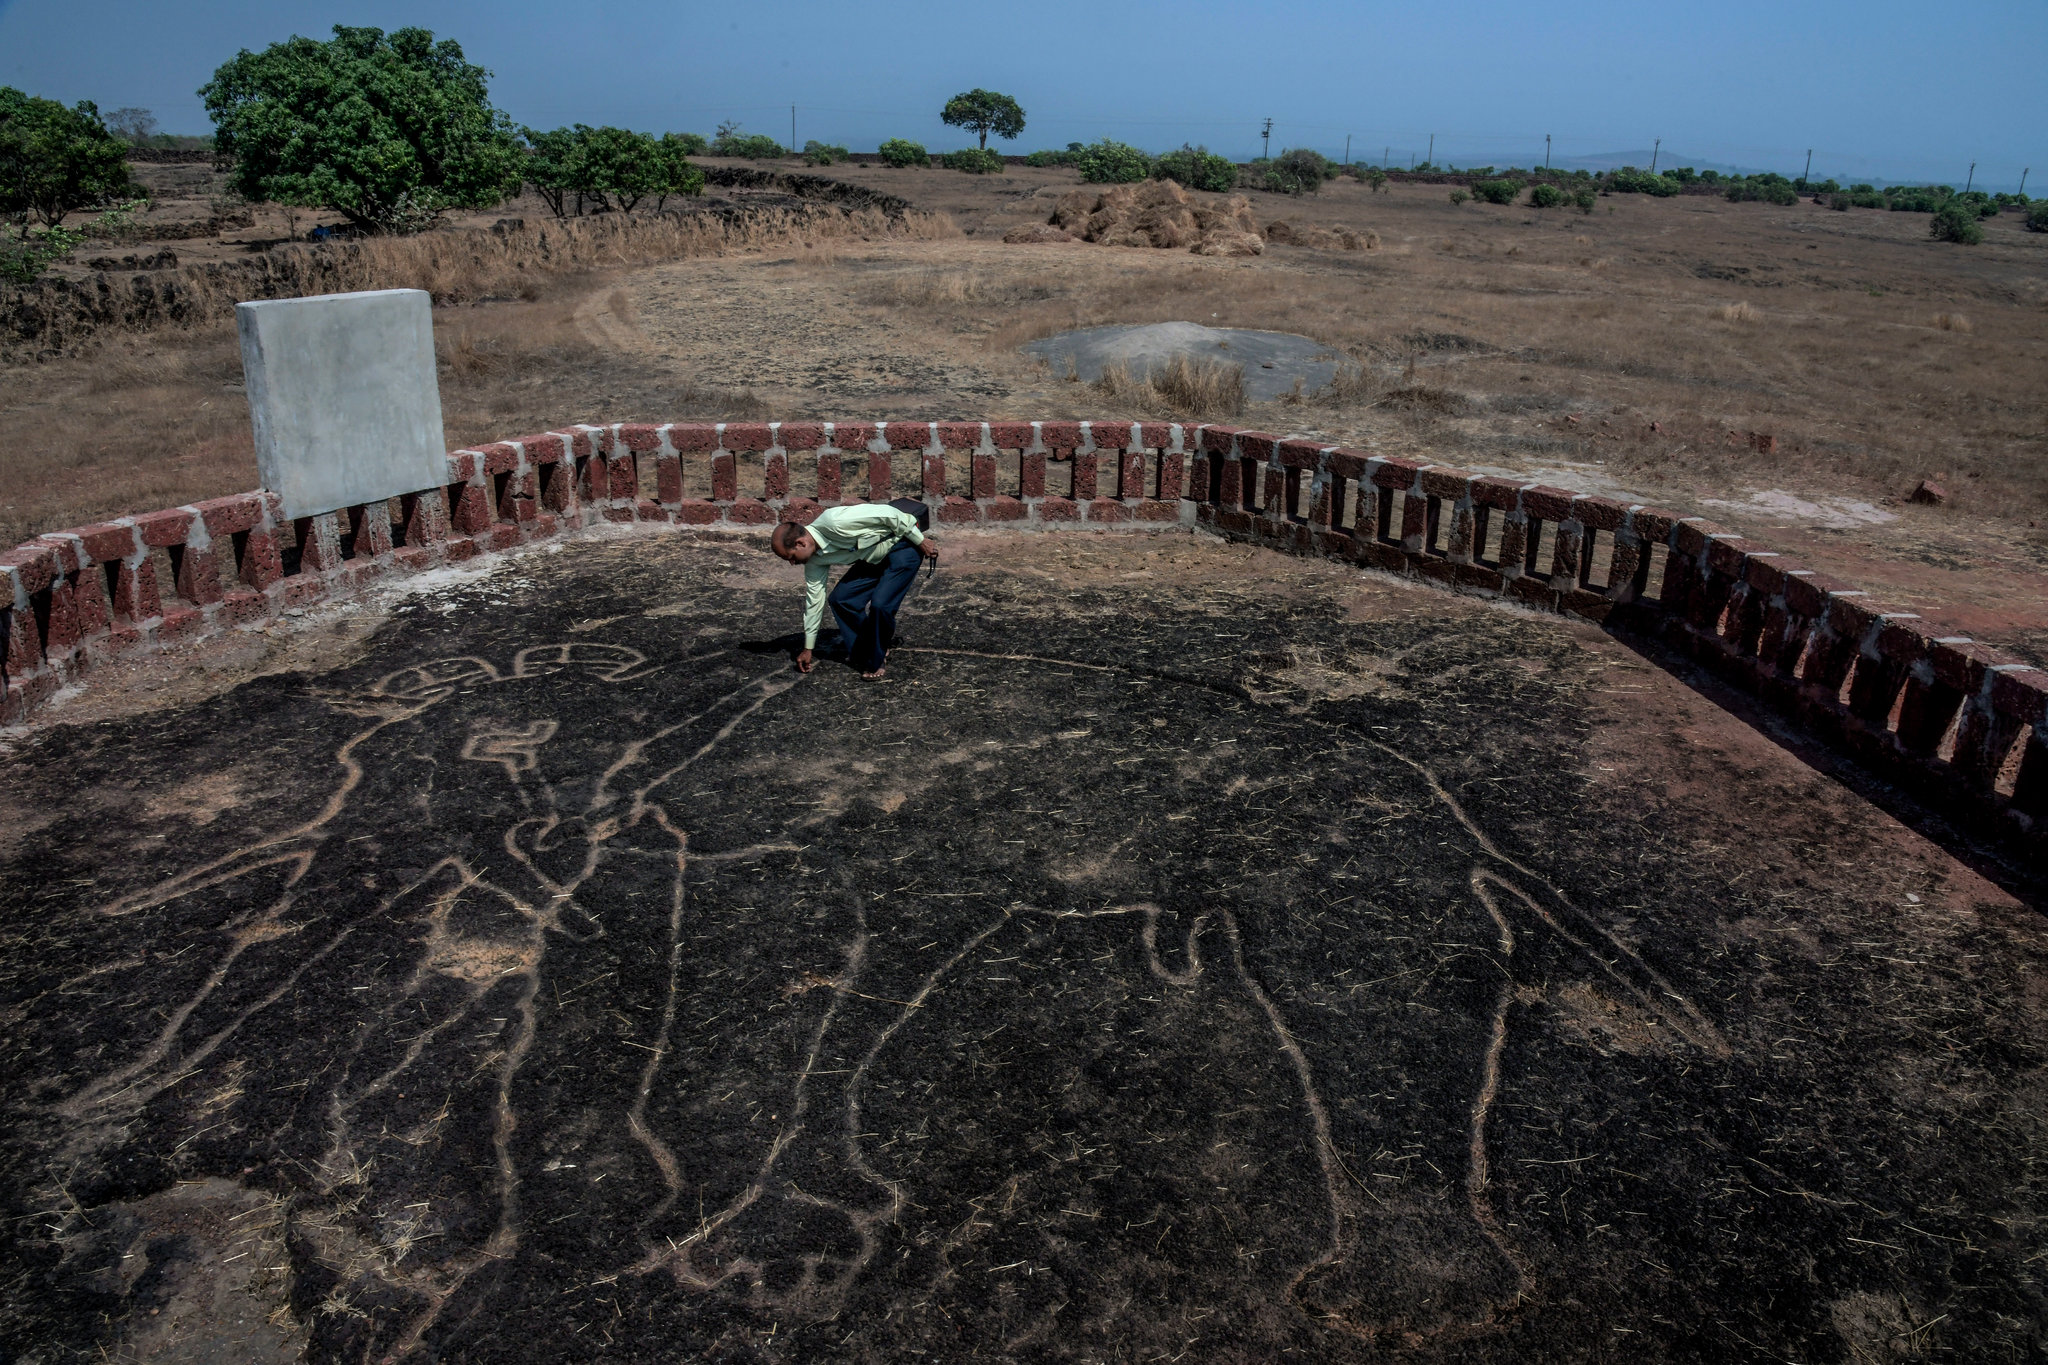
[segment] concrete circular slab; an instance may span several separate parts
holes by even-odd
[[[1082,380],[1095,381],[1107,366],[1121,361],[1135,378],[1164,366],[1177,354],[1207,362],[1237,363],[1243,367],[1246,396],[1250,401],[1270,401],[1291,391],[1298,377],[1309,392],[1328,385],[1334,376],[1340,353],[1306,337],[1286,333],[1210,327],[1183,321],[1151,324],[1107,326],[1075,330],[1026,344],[1024,351],[1043,358],[1057,372],[1066,373],[1070,361]]]

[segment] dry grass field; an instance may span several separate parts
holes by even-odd
[[[835,239],[525,277],[517,291],[439,311],[448,438],[462,443],[575,421],[758,416],[968,417],[1163,416],[1229,420],[1693,507],[1899,598],[1946,609],[1959,626],[2043,657],[2048,641],[2048,238],[1995,219],[1976,249],[1929,242],[1923,215],[1612,195],[1591,213],[1451,204],[1445,187],[1399,184],[1378,195],[1347,179],[1301,200],[1253,195],[1258,218],[1375,230],[1382,246],[1358,252],[1272,245],[1262,258],[1224,260],[1090,244],[1004,245],[1006,229],[1043,220],[1076,179],[1065,169],[1023,170],[987,177],[853,165],[832,173],[948,216],[958,233],[925,240]],[[126,336],[79,357],[0,371],[0,541],[108,514],[247,488],[255,480],[231,327]],[[1227,413],[1180,408],[1147,386],[1075,384],[1018,353],[1020,344],[1072,326],[1175,320],[1302,333],[1352,356],[1359,368],[1336,390]],[[245,254],[267,229],[262,216],[240,241],[178,243],[182,261]],[[1924,477],[1945,484],[1951,498],[1938,509],[1907,505],[1904,496]],[[483,215],[541,217],[537,203]]]

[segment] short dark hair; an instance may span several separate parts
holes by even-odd
[[[771,538],[772,546],[781,551],[792,550],[797,540],[806,533],[806,528],[795,521],[782,521],[776,527]]]

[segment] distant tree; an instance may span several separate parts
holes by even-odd
[[[1389,178],[1385,170],[1374,167],[1365,169],[1362,178],[1366,180],[1372,193],[1378,193],[1384,190]]]
[[[91,101],[68,107],[56,101],[30,96],[11,87],[0,87],[0,216],[25,229],[31,214],[47,228],[57,228],[69,213],[115,203],[142,194],[126,166],[127,147],[107,129]]]
[[[1189,188],[1213,192],[1226,192],[1234,187],[1238,174],[1236,165],[1226,157],[1210,153],[1206,147],[1194,147],[1184,144],[1181,149],[1164,154],[1155,161],[1152,172],[1153,178],[1173,180]]]
[[[807,165],[818,166],[827,166],[848,160],[850,155],[846,147],[834,144],[826,144],[816,140],[806,141],[803,151],[803,159]]]
[[[249,199],[336,210],[356,226],[374,232],[420,231],[447,209],[489,207],[517,190],[526,169],[508,119],[488,102],[488,71],[466,62],[459,44],[414,27],[393,31],[336,25],[330,42],[295,37],[254,54],[246,49],[221,67],[199,92],[216,127],[216,154],[230,169],[231,186]]]
[[[1083,180],[1092,183],[1129,183],[1146,179],[1152,169],[1152,159],[1139,148],[1104,138],[1083,148],[1077,153],[1075,162]]]
[[[916,166],[929,169],[930,158],[926,149],[920,144],[905,139],[894,138],[881,142],[878,154],[886,165],[899,168]]]
[[[1964,245],[1980,245],[1984,237],[1978,214],[1971,206],[1961,203],[1950,203],[1935,211],[1931,218],[1929,236],[1934,240]]]
[[[151,140],[157,132],[158,122],[151,110],[132,107],[123,107],[114,110],[106,116],[106,125],[113,134],[132,145],[139,146]]]
[[[1536,208],[1551,208],[1561,206],[1567,202],[1567,197],[1562,189],[1554,185],[1546,183],[1538,183],[1531,188],[1529,202],[1530,206]]]
[[[757,134],[753,135],[744,134],[736,121],[728,121],[720,124],[708,150],[710,155],[751,159],[779,159],[785,155],[785,149],[770,136]]]
[[[709,142],[703,135],[694,133],[671,133],[663,134],[663,144],[673,143],[679,154],[686,156],[696,156],[708,154]]]
[[[1025,128],[1025,113],[1015,99],[1007,95],[977,88],[952,97],[943,108],[940,119],[949,126],[964,127],[979,134],[979,147],[985,150],[988,135],[992,132],[1004,139],[1015,139]]]
[[[598,212],[630,212],[648,197],[655,197],[659,209],[670,194],[695,194],[702,189],[703,173],[686,160],[681,139],[671,135],[658,140],[649,135],[613,127],[579,125],[550,131],[521,130],[527,151],[526,179],[557,217],[567,217],[572,196],[577,217],[592,207]]]
[[[1331,163],[1319,153],[1311,149],[1297,148],[1283,151],[1263,168],[1263,188],[1276,192],[1299,195],[1305,192],[1318,193],[1324,180],[1335,176]]]
[[[1480,179],[1471,184],[1472,195],[1480,201],[1497,205],[1511,205],[1519,193],[1520,187],[1517,182],[1505,179]]]

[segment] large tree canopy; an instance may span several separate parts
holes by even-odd
[[[558,218],[567,216],[572,195],[579,216],[589,203],[601,212],[633,210],[644,197],[653,196],[660,208],[669,195],[693,195],[702,191],[704,173],[686,159],[691,150],[703,147],[702,137],[670,133],[658,140],[649,135],[613,127],[576,126],[549,131],[521,130],[527,151],[526,178]]]
[[[488,71],[465,62],[460,45],[415,27],[393,31],[337,25],[327,43],[295,36],[255,54],[245,49],[218,70],[200,93],[217,130],[216,150],[232,167],[235,186],[244,196],[297,206],[330,208],[370,231],[416,231],[450,207],[487,207],[518,191],[524,165],[508,119],[488,103]]]
[[[979,134],[979,146],[985,150],[988,135],[992,132],[1005,139],[1015,139],[1025,128],[1025,113],[1015,99],[1007,95],[977,88],[950,98],[942,111],[941,118],[949,126],[964,127]]]
[[[47,227],[55,227],[72,211],[100,206],[142,194],[126,166],[127,147],[108,131],[91,101],[68,108],[57,101],[31,96],[10,87],[0,87],[0,217],[24,226],[31,213]]]

